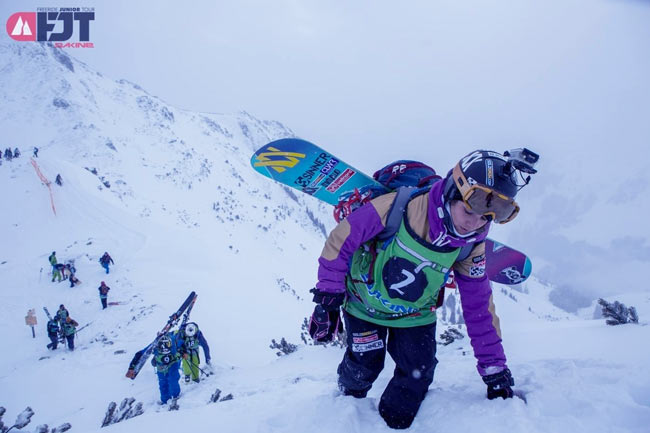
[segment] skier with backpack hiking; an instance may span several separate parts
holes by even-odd
[[[498,318],[495,313],[490,284],[486,274],[485,241],[492,222],[503,224],[515,219],[519,209],[514,196],[531,178],[523,173],[534,173],[538,155],[525,148],[503,153],[478,150],[466,156],[442,179],[431,169],[418,162],[417,168],[410,169],[411,161],[401,161],[375,173],[375,179],[392,190],[402,186],[413,186],[422,188],[405,188],[373,197],[372,191],[365,197],[357,193],[358,207],[355,211],[349,202],[338,208],[345,216],[329,235],[319,259],[318,282],[313,291],[316,305],[311,319],[309,333],[315,341],[331,341],[339,331],[341,306],[347,332],[347,349],[337,370],[339,390],[345,395],[363,399],[383,368],[387,351],[396,363],[393,376],[382,395],[378,407],[380,414],[390,428],[405,429],[411,425],[433,379],[436,363],[436,309],[442,302],[441,290],[452,270],[459,290],[466,326],[477,361],[477,369],[487,387],[487,398],[512,398],[514,383],[502,345]]]
[[[176,399],[180,394],[179,375],[180,360],[185,353],[182,342],[176,333],[169,332],[162,335],[157,341],[153,353],[154,354],[151,363],[156,369],[159,387],[161,403],[165,404],[171,399]]]
[[[109,290],[110,292],[110,287],[108,287],[104,281],[101,281],[100,285],[98,288],[99,295],[102,306],[102,310],[107,308],[107,297]]]
[[[75,320],[68,316],[63,323],[62,326],[63,333],[67,342],[69,350],[74,351],[74,340],[76,329],[79,325]]]
[[[197,323],[191,322],[183,326],[177,331],[179,338],[183,345],[185,354],[183,355],[182,366],[185,384],[191,380],[198,383],[199,379],[200,367],[199,347],[202,347],[206,360],[206,364],[210,365],[210,352],[208,344],[202,333],[199,329]]]
[[[99,260],[100,263],[105,270],[107,275],[109,272],[109,264],[114,264],[113,260],[110,255],[106,251],[101,257]]]
[[[58,345],[59,335],[59,324],[57,318],[50,318],[47,323],[47,331],[49,339],[50,339],[51,343],[47,344],[47,348],[52,350],[56,350]]]
[[[50,281],[54,282],[57,277],[59,282],[62,280],[62,276],[59,269],[55,251],[53,251],[51,255],[47,258],[49,262],[52,267],[52,280]]]

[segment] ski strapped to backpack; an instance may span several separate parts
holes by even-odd
[[[191,301],[184,314],[183,313],[183,318],[179,326],[179,328],[180,328],[184,327],[187,323],[188,322],[191,311],[199,295],[195,295]]]
[[[161,336],[165,335],[170,329],[176,325],[188,308],[194,305],[197,295],[193,290],[177,311],[172,314],[166,324],[151,343],[144,348],[136,353],[130,363],[126,376],[131,379],[134,380],[152,353]]]

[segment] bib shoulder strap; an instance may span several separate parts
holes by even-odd
[[[401,187],[397,189],[397,193],[387,216],[385,228],[377,236],[378,240],[383,241],[392,237],[399,229],[407,205],[412,195],[418,188],[412,187]]]

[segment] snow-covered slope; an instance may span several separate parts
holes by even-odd
[[[301,324],[312,308],[308,291],[316,277],[316,260],[331,222],[329,209],[307,197],[297,197],[253,172],[247,161],[254,148],[273,139],[294,134],[277,122],[259,121],[249,114],[225,115],[187,112],[170,106],[132,83],[110,80],[60,51],[40,44],[0,44],[1,147],[19,147],[24,155],[0,166],[2,240],[0,244],[0,337],[4,347],[0,361],[0,405],[7,407],[6,423],[28,404],[36,411],[33,424],[72,422],[74,432],[97,432],[109,402],[132,396],[144,404],[145,415],[108,427],[107,431],[276,432],[389,431],[375,409],[393,366],[390,360],[367,399],[357,400],[336,393],[336,366],[343,353],[341,348],[300,345],[295,353],[278,358],[269,345],[272,339],[300,343]],[[547,302],[553,287],[532,278],[519,288],[496,286],[494,292],[511,369],[528,404],[519,399],[487,402],[467,337],[439,347],[437,376],[411,431],[461,431],[554,432],[568,428],[578,432],[644,431],[650,421],[650,352],[643,344],[649,337],[650,298],[641,296],[623,300],[637,306],[642,324],[610,327],[586,314],[570,315]],[[200,295],[192,314],[210,343],[216,374],[195,385],[183,385],[179,412],[159,412],[156,377],[147,365],[134,382],[123,377],[132,354],[148,343],[191,289]],[[75,320],[89,326],[78,334],[76,351],[47,351],[43,305],[53,311],[63,302]],[[60,261],[75,260],[81,286],[51,282],[47,257],[54,249]],[[438,332],[453,326],[464,333],[457,292],[449,292]],[[40,148],[36,162],[50,182],[60,172],[64,186],[51,185],[56,216],[52,210],[49,193],[29,161],[32,145]],[[123,302],[102,312],[96,288],[103,279],[111,288],[108,300]],[[39,322],[34,340],[23,319],[28,309],[35,308]],[[108,250],[116,262],[107,276],[96,260]],[[217,387],[234,400],[206,404]]]

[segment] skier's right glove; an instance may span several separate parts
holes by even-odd
[[[314,302],[321,305],[326,311],[337,311],[342,304],[345,299],[345,293],[337,293],[323,292],[316,288],[312,288],[309,292],[314,294],[313,301]]]
[[[315,288],[310,291],[315,294],[313,299],[317,304],[311,317],[309,327],[309,333],[314,341],[323,343],[331,341],[338,333],[341,323],[339,309],[345,298],[345,293],[341,293],[335,294],[326,292],[322,292]]]
[[[491,400],[500,397],[504,399],[513,397],[514,393],[511,387],[514,386],[514,380],[509,369],[506,368],[500,372],[495,374],[485,376],[481,377],[488,388],[487,393],[487,398]]]

